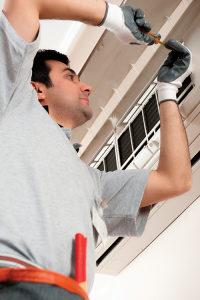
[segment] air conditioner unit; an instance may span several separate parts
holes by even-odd
[[[200,61],[199,57],[200,41],[200,14],[188,30],[184,37],[184,44],[190,49],[193,54],[193,71],[190,82],[185,89],[179,96],[179,108],[183,119],[187,134],[192,168],[193,185],[191,190],[184,195],[158,203],[152,207],[144,234],[140,238],[120,237],[109,237],[105,249],[100,240],[96,249],[96,272],[98,273],[110,275],[117,275],[121,271],[144,250],[173,222],[199,197],[200,193],[199,179],[200,177]],[[159,150],[158,148],[144,164],[143,168],[152,169],[156,169],[158,164],[159,156]],[[151,140],[153,146],[159,145],[160,139],[159,129]],[[133,161],[131,161],[129,165],[127,165],[126,169],[134,168]],[[138,156],[143,154],[142,150]]]
[[[200,150],[200,136],[199,134],[190,146],[190,153],[198,152],[191,158],[192,168],[193,185],[191,190],[185,194],[176,198],[161,202],[155,205],[152,209],[150,213],[144,234],[140,238],[134,237],[133,238],[127,237],[110,237],[105,248],[104,249],[101,242],[96,249],[96,261],[97,265],[96,272],[109,275],[117,275],[121,271],[147,247],[155,239],[181,214],[199,197],[200,193],[199,179],[200,177]],[[157,162],[152,167],[154,170],[157,166]],[[194,127],[194,122],[190,124]],[[198,122],[200,128],[200,119]]]
[[[193,184],[192,189],[187,193],[179,197],[158,203],[151,210],[144,234],[140,238],[132,237],[134,238],[126,237],[109,237],[105,250],[101,242],[96,249],[96,256],[97,268],[95,272],[110,275],[117,275],[122,270],[146,248],[160,234],[194,201],[197,199],[200,194],[199,178],[200,178],[200,135],[191,138],[193,139],[189,147],[190,151],[192,168]],[[196,112],[197,114],[188,126],[189,130],[193,131],[197,124],[200,131],[200,104]],[[152,164],[151,169],[156,169],[158,162],[158,155],[147,164]],[[157,159],[156,163],[154,159]]]

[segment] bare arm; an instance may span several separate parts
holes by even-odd
[[[159,165],[156,171],[152,171],[148,180],[140,207],[146,206],[175,197],[182,194],[190,189],[192,184],[190,159],[186,134],[184,126],[176,103],[172,101],[168,101],[160,104],[161,139],[161,145]]]
[[[34,41],[37,35],[39,27],[39,19],[56,19],[71,20],[75,20],[87,23],[92,25],[96,25],[100,24],[105,15],[106,5],[103,0],[55,0],[14,0],[6,0],[4,6],[3,11],[8,20],[17,33],[28,43]]]
[[[188,191],[192,185],[192,177],[189,150],[187,138],[185,130],[179,111],[177,97],[178,88],[182,87],[182,83],[192,71],[192,56],[191,52],[177,41],[171,39],[165,43],[165,48],[172,50],[168,55],[168,57],[159,71],[158,76],[158,83],[157,87],[158,93],[158,98],[160,105],[161,138],[160,158],[158,167],[156,171],[151,172],[144,194],[141,205],[141,207],[156,203],[165,200],[178,196]]]

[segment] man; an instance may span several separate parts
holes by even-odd
[[[70,140],[71,130],[83,124],[93,116],[88,98],[93,88],[80,81],[74,71],[70,69],[68,60],[65,56],[49,51],[40,52],[35,56],[39,43],[39,19],[71,19],[102,26],[112,31],[124,44],[153,44],[153,39],[140,33],[137,26],[141,26],[148,31],[151,27],[146,24],[141,11],[126,7],[122,8],[108,4],[101,0],[59,0],[55,1],[51,0],[6,0],[0,20],[0,57],[1,61],[0,82],[0,131],[0,163],[1,167],[0,188],[0,201],[1,205],[0,216],[0,262],[3,267],[34,267],[47,269],[74,278],[75,267],[74,248],[74,238],[76,233],[82,233],[88,237],[87,258],[87,279],[89,292],[92,286],[95,270],[94,240],[99,234],[105,239],[105,223],[109,235],[124,236],[140,236],[144,231],[151,205],[160,201],[174,197],[186,192],[191,188],[191,171],[187,139],[176,101],[176,93],[185,77],[191,73],[191,59],[189,51],[177,42],[172,40],[167,43],[167,47],[173,50],[159,74],[158,92],[160,103],[161,137],[161,148],[159,165],[157,171],[143,170],[117,171],[105,173],[87,166],[80,160]],[[7,296],[7,299],[45,299],[82,299],[72,290],[62,289],[55,285],[25,282],[9,283],[11,277],[4,278],[0,284],[0,292]],[[108,201],[106,209],[102,210],[101,203],[105,197]],[[41,107],[48,106],[49,114]],[[33,75],[31,70],[34,57]],[[91,213],[93,224],[92,228]]]

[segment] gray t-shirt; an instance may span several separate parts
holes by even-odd
[[[28,44],[19,37],[7,20],[2,12],[0,18],[0,253],[5,253],[28,259],[46,268],[74,278],[75,263],[74,250],[74,239],[76,233],[81,233],[87,236],[88,240],[87,253],[87,279],[89,292],[92,287],[95,271],[95,247],[93,237],[93,228],[91,220],[91,209],[93,204],[101,215],[102,213],[100,205],[103,199],[107,198],[109,202],[102,214],[107,226],[109,235],[124,236],[139,236],[143,233],[149,214],[150,206],[139,210],[140,204],[150,170],[143,170],[118,171],[106,173],[89,167],[80,160],[76,151],[70,141],[71,132],[69,128],[60,128],[42,107],[38,101],[36,92],[31,85],[31,71],[34,57],[38,49],[39,37],[33,43]]]

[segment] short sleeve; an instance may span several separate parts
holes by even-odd
[[[37,38],[34,42],[29,44],[22,39],[15,31],[11,25],[8,21],[3,12],[1,12],[0,17],[0,80],[0,121],[5,113],[7,109],[12,109],[16,107],[25,97],[28,90],[32,89],[30,82],[31,78],[33,61],[35,55],[39,47],[39,33]]]
[[[151,170],[117,170],[119,171],[110,172],[106,173],[102,171],[101,178],[101,187],[102,199],[106,198],[108,202],[107,206],[103,209],[103,217],[107,226],[109,236],[140,236],[143,234],[148,218],[150,212],[151,206],[140,208],[141,202],[145,188]]]

